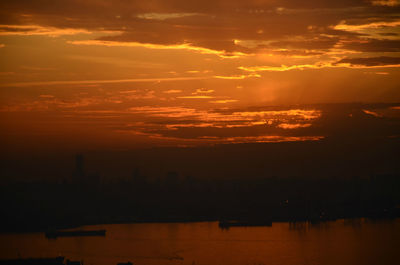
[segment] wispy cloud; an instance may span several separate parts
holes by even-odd
[[[217,75],[213,77],[220,79],[235,80],[240,80],[248,78],[258,77],[262,77],[258,74],[251,74],[247,75],[239,75],[227,76]],[[245,70],[240,67],[238,68],[243,70]]]
[[[187,50],[197,52],[203,54],[207,54],[214,55],[218,56],[222,58],[236,58],[246,56],[246,54],[239,52],[227,52],[222,50],[215,50],[192,45],[194,44],[188,43],[177,44],[165,45],[148,43],[134,42],[108,41],[99,40],[86,40],[82,41],[68,41],[68,43],[76,45],[96,45],[120,47],[141,47],[151,49],[179,50]]]
[[[279,142],[283,142],[304,141],[316,141],[320,140],[324,138],[323,136],[287,136],[267,135],[263,135],[259,136],[255,136],[237,137],[228,137],[224,139],[220,139],[225,142],[236,143],[264,143]]]
[[[282,123],[277,126],[277,127],[285,129],[292,129],[303,128],[312,126],[312,124],[308,123],[303,124],[299,124],[293,123],[295,124],[283,123]]]
[[[326,63],[328,64],[324,64],[320,63],[321,64],[310,64],[294,65],[288,66],[284,65],[278,66],[254,66],[246,67],[242,66],[238,67],[238,69],[250,72],[257,72],[266,71],[279,72],[288,71],[297,69],[301,70],[308,69],[318,69],[326,67],[332,67],[332,64]]]
[[[38,97],[43,98],[53,98],[56,96],[47,94],[43,94]]]
[[[150,20],[164,20],[178,18],[186,17],[191,16],[197,16],[202,14],[196,13],[144,13],[142,14],[137,15],[138,18]]]
[[[212,93],[215,91],[211,89],[199,88],[201,89],[197,89],[195,92],[191,93],[194,95],[201,94],[207,94]]]
[[[46,81],[30,82],[26,82],[6,83],[0,84],[0,87],[4,87],[8,86],[17,87],[40,86],[64,85],[70,85],[93,84],[97,84],[120,83],[125,83],[148,82],[156,82],[161,81],[165,82],[172,81],[178,81],[197,80],[208,79],[213,77],[162,77],[158,78],[148,78],[126,79],[122,79],[100,80],[88,80],[54,81]]]
[[[373,57],[375,58],[344,58],[338,61],[319,62],[314,64],[306,64],[294,65],[286,66],[288,65],[274,66],[251,66],[247,67],[243,66],[238,67],[238,69],[249,72],[261,72],[265,71],[270,72],[282,72],[294,70],[318,69],[329,68],[352,68],[356,69],[379,68],[394,68],[400,67],[399,59],[396,57],[392,58],[386,57],[378,57],[380,58]]]
[[[199,95],[196,95],[192,96],[184,96],[176,97],[179,99],[207,99],[214,98],[213,96]]]
[[[384,21],[378,22],[374,22],[363,24],[353,25],[347,24],[343,21],[339,24],[334,26],[333,29],[337,30],[352,31],[357,31],[367,29],[387,28],[388,27],[399,27],[400,25],[400,20],[395,20],[397,21],[392,21],[388,22]]]
[[[26,35],[24,36],[33,35],[46,35],[55,37],[56,36],[66,35],[87,34],[92,34],[92,32],[88,30],[84,29],[68,28],[62,28],[48,27],[37,25],[0,25],[0,36],[17,35]]]
[[[183,90],[175,89],[171,89],[169,90],[163,91],[163,93],[170,94],[174,94],[183,92],[181,91]]]
[[[382,117],[382,115],[381,115],[376,112],[369,110],[363,109],[362,111],[367,114],[370,115],[374,116],[375,117]]]
[[[223,100],[219,100],[209,101],[210,103],[221,104],[233,103],[239,101],[235,99],[225,99]]]

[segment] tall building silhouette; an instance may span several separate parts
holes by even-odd
[[[84,181],[83,180],[85,176],[84,161],[84,156],[81,154],[77,154],[75,158],[75,176],[76,180],[80,181]]]

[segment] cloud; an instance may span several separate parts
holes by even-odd
[[[316,141],[321,140],[326,137],[322,136],[289,136],[267,135],[261,135],[260,136],[256,136],[234,137],[228,137],[224,139],[220,139],[224,141],[222,142],[237,143],[264,143],[283,142],[304,141]]]
[[[165,82],[172,81],[177,81],[198,80],[207,79],[212,77],[162,77],[158,78],[148,78],[126,79],[122,79],[100,80],[84,80],[62,81],[48,81],[28,82],[6,83],[0,84],[0,87],[8,86],[19,87],[38,86],[42,86],[65,85],[70,85],[93,84],[101,84],[124,83],[148,82],[154,82],[161,81]]]
[[[215,98],[212,96],[200,95],[197,95],[193,96],[184,96],[176,97],[179,99],[206,99]]]
[[[142,19],[155,20],[164,20],[178,18],[192,16],[200,15],[202,14],[194,13],[145,13],[143,14],[138,14],[137,17]]]
[[[115,129],[122,133],[127,132],[138,132],[167,140],[172,139],[186,141],[195,141],[197,144],[210,142],[217,143],[238,143],[292,141],[315,140],[320,140],[324,136],[316,136],[312,133],[304,134],[301,130],[311,128],[314,123],[318,121],[322,114],[320,110],[314,109],[304,109],[281,107],[278,109],[272,108],[266,109],[260,108],[251,110],[247,109],[242,110],[225,108],[218,110],[210,110],[182,107],[143,106],[129,108],[127,111],[130,117],[134,117],[134,122],[119,127]]]
[[[382,115],[381,115],[376,112],[368,110],[363,109],[362,111],[367,114],[370,115],[374,116],[375,117],[382,117]]]
[[[367,1],[296,1],[223,0],[211,1],[163,1],[157,0],[146,3],[137,0],[112,2],[108,1],[57,1],[57,5],[45,0],[36,1],[6,0],[1,2],[0,19],[4,34],[35,34],[63,36],[55,40],[67,54],[56,54],[69,62],[63,64],[63,69],[81,62],[76,62],[77,57],[88,65],[96,65],[89,77],[95,78],[103,71],[108,71],[115,80],[95,80],[67,81],[73,79],[60,69],[51,77],[24,78],[3,80],[0,86],[33,86],[106,84],[130,82],[146,82],[213,79],[186,89],[203,86],[226,93],[216,101],[227,97],[237,98],[244,103],[245,92],[236,90],[227,92],[228,88],[217,88],[216,83],[239,83],[258,95],[262,83],[273,83],[267,93],[260,97],[253,97],[253,101],[281,100],[292,96],[283,96],[285,89],[274,89],[279,86],[288,87],[290,82],[293,87],[305,86],[306,73],[299,77],[299,70],[317,70],[328,68],[341,68],[383,67],[389,64],[365,64],[350,62],[348,58],[396,57],[400,49],[398,7],[376,6]],[[127,67],[138,69],[134,76],[150,78],[125,79],[133,71]],[[343,79],[333,79],[331,74],[327,79],[327,87]],[[315,89],[309,86],[300,98],[311,98],[309,91]],[[327,98],[331,90],[327,88],[316,97]],[[103,63],[113,64],[121,60],[120,71]],[[281,82],[277,79],[295,74],[298,80],[287,79]],[[182,88],[169,86],[159,90],[178,90]],[[184,93],[177,96],[189,96],[192,91],[183,89]],[[7,44],[20,37],[9,35]],[[79,34],[79,32],[88,34],[77,36],[64,36],[59,34]],[[150,62],[162,62],[158,69]],[[165,100],[175,100],[164,93]],[[274,75],[265,72],[286,72]],[[44,39],[32,37],[32,42]],[[185,70],[200,71],[185,74]],[[146,66],[139,64],[143,61],[149,62]],[[207,75],[202,69],[211,69]],[[391,78],[393,69],[388,69]],[[73,75],[77,77],[78,67]],[[65,40],[69,45],[61,45]],[[300,91],[299,87],[290,90]],[[104,32],[101,36],[95,32]],[[176,55],[177,60],[170,60]],[[175,71],[174,75],[166,73]],[[22,84],[22,80],[30,81]]]
[[[163,45],[161,44],[144,43],[138,42],[116,41],[104,40],[85,40],[83,41],[68,41],[69,44],[78,45],[95,45],[115,47],[121,46],[122,47],[141,47],[150,49],[173,50],[187,50],[197,52],[203,54],[209,54],[218,56],[222,58],[236,58],[247,55],[240,52],[228,52],[200,47],[194,46],[190,43],[170,44]]]
[[[73,109],[91,106],[99,104],[104,103],[104,100],[99,98],[91,97],[82,98],[74,100],[63,100],[53,97],[50,95],[40,95],[38,100],[32,100],[28,102],[23,102],[23,103],[3,105],[0,109],[1,112],[26,112],[39,111],[44,112],[48,111],[57,110]]]
[[[313,125],[309,123],[303,124],[294,124],[282,123],[278,125],[279,128],[288,129],[292,129],[303,128],[312,126]]]
[[[231,99],[224,99],[226,100],[222,100],[208,101],[211,103],[220,104],[233,103],[238,101],[239,100]]]
[[[120,94],[135,94],[139,91],[137,90],[122,90],[124,91],[119,91]]]
[[[168,94],[180,93],[183,91],[181,90],[175,89],[172,89],[168,90],[162,92]]]
[[[390,22],[384,21],[375,22],[364,24],[354,25],[350,25],[346,24],[343,20],[340,24],[334,26],[333,29],[337,30],[352,31],[358,31],[366,29],[375,29],[380,28],[395,27],[399,27],[400,25],[400,20],[395,20],[397,21],[388,21]]]
[[[193,95],[202,94],[207,94],[212,93],[215,91],[211,89],[199,88],[201,89],[196,89],[196,91],[192,93]]]
[[[91,34],[91,32],[85,29],[63,28],[64,29],[53,27],[48,27],[36,25],[0,25],[0,36],[19,35],[27,36],[32,35],[40,35],[53,36],[53,37],[57,36],[66,35],[87,34]]]
[[[316,69],[329,68],[352,68],[356,69],[373,68],[399,67],[400,67],[400,57],[390,57],[380,56],[382,57],[358,58],[344,58],[337,61],[325,61],[318,62],[314,64],[306,64],[294,65],[286,66],[288,65],[274,66],[239,66],[238,69],[249,72],[264,72],[262,71],[271,72],[282,72],[294,70]]]
[[[395,6],[400,5],[400,1],[398,0],[373,0],[370,2],[374,5],[379,6],[391,6],[391,7]]]
[[[251,74],[247,75],[241,75],[227,76],[217,75],[213,77],[220,79],[235,80],[240,80],[248,78],[257,77],[262,77],[258,74]],[[238,68],[244,70],[245,70],[240,67]]]
[[[395,67],[400,66],[400,57],[389,57],[382,56],[378,57],[374,57],[356,58],[344,58],[338,61],[336,64],[340,64],[344,63],[345,64],[349,64],[355,66],[393,66]]]
[[[278,66],[254,66],[246,67],[242,66],[238,67],[238,69],[250,72],[259,72],[263,71],[280,72],[288,71],[298,69],[298,70],[311,69],[318,69],[327,67],[331,67],[333,66],[329,63],[321,63],[317,64],[310,64],[294,65],[288,66],[284,65]]]
[[[338,48],[360,52],[368,53],[387,52],[400,52],[400,40],[385,40],[369,39],[365,39],[363,40],[342,41],[338,44]]]
[[[320,1],[291,1],[285,0],[271,1],[211,0],[186,2],[182,0],[174,0],[168,1],[156,0],[149,3],[137,0],[116,2],[108,1],[72,1],[61,0],[57,2],[57,6],[45,0],[29,2],[22,0],[6,0],[1,2],[0,21],[4,25],[3,34],[35,34],[59,36],[58,35],[97,32],[110,32],[109,36],[104,36],[98,39],[70,42],[78,45],[135,46],[140,45],[147,48],[185,49],[206,54],[214,54],[222,58],[236,58],[285,47],[291,50],[301,47],[316,53],[327,52],[323,50],[335,45],[338,39],[351,37],[357,40],[361,35],[354,31],[376,28],[398,28],[398,21],[393,21],[398,11],[392,8],[382,10],[382,6],[395,6],[399,2],[394,0],[366,1],[362,0]],[[357,19],[357,24],[351,21]]]
[[[38,97],[43,98],[53,98],[56,96],[47,94],[43,94]]]

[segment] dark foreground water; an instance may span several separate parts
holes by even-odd
[[[46,239],[43,233],[25,234],[6,234],[0,235],[0,258],[35,257],[53,257],[59,255],[76,260],[83,260],[85,265],[117,264],[117,262],[132,261],[135,265],[146,264],[204,264],[211,265],[230,264],[253,265],[270,264],[279,265],[322,264],[346,264],[350,265],[367,264],[400,264],[400,219],[388,221],[379,221],[375,222],[358,218],[357,220],[341,220],[313,225],[305,223],[273,223],[272,227],[235,227],[228,230],[221,230],[216,222],[188,223],[162,223],[100,225],[84,227],[86,229],[107,229],[106,237],[83,237],[61,238],[50,240]]]

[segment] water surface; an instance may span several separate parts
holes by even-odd
[[[0,235],[1,248],[0,253],[0,258],[33,257],[41,257],[62,255],[69,259],[84,260],[85,264],[99,265],[130,261],[137,265],[144,264],[200,264],[215,265],[219,264],[242,265],[251,265],[272,264],[276,265],[327,264],[346,264],[350,265],[367,264],[396,264],[400,259],[400,219],[389,221],[374,222],[362,219],[356,220],[341,220],[313,225],[305,223],[273,223],[272,227],[237,227],[226,230],[219,229],[217,222],[186,223],[167,223],[121,224],[88,226],[83,229],[107,229],[106,237],[82,237],[60,238],[53,240],[46,239],[43,233],[23,234],[6,234]]]

